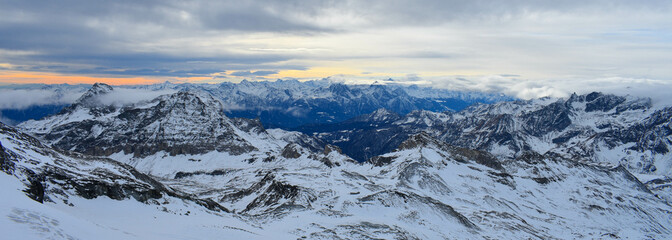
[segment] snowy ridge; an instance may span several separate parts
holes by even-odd
[[[164,172],[163,177],[152,177],[171,189],[199,199],[212,199],[233,213],[216,213],[198,205],[182,205],[179,199],[164,197],[158,206],[133,204],[127,200],[109,203],[109,196],[99,196],[92,200],[86,200],[73,193],[69,198],[74,206],[58,203],[45,203],[43,207],[59,209],[69,216],[130,231],[139,236],[154,236],[153,223],[144,231],[130,226],[94,218],[90,215],[102,211],[91,207],[92,201],[120,206],[139,212],[139,218],[158,214],[179,224],[198,222],[201,226],[191,224],[165,233],[168,238],[180,239],[179,231],[205,231],[190,237],[203,240],[216,232],[255,239],[275,238],[282,239],[306,237],[312,239],[357,238],[402,238],[407,239],[466,238],[536,238],[552,239],[581,238],[663,238],[670,235],[671,207],[655,196],[623,168],[607,168],[588,165],[557,157],[525,154],[514,161],[501,161],[488,153],[453,147],[423,133],[404,142],[397,151],[380,156],[375,163],[358,164],[334,150],[323,155],[332,165],[316,160],[316,156],[298,148],[299,155],[282,154],[271,160],[259,159],[254,161],[236,160],[209,162],[204,155],[183,155],[180,166],[178,156],[164,156],[161,161],[172,161],[173,167],[180,170],[174,175]],[[228,158],[224,153],[211,152],[213,159]],[[75,161],[66,166],[79,168],[88,163]],[[18,142],[4,133],[2,143]],[[62,229],[63,233],[76,236],[81,231]],[[46,191],[48,196],[60,200],[55,191]],[[42,156],[34,159],[45,159],[47,165],[50,158]],[[17,148],[10,145],[11,152],[18,153]],[[203,227],[215,224],[217,230]],[[168,214],[162,213],[162,207],[167,207]],[[188,169],[189,164],[202,166]]]
[[[266,127],[292,128],[307,124],[335,123],[382,108],[402,115],[415,110],[446,111],[454,111],[462,109],[474,103],[488,103],[513,100],[513,98],[501,95],[472,92],[460,92],[442,89],[394,84],[348,85],[327,79],[318,80],[302,82],[295,80],[260,81],[243,81],[239,83],[203,84],[175,84],[167,82],[161,84],[117,86],[105,98],[103,88],[108,85],[99,83],[82,96],[76,96],[87,99],[89,95],[95,96],[88,103],[119,101],[116,105],[123,105],[141,100],[150,100],[159,95],[173,93],[178,91],[207,92],[222,102],[228,116],[234,117],[258,118]],[[70,103],[75,99],[71,97],[76,93],[81,94],[83,86],[57,85],[36,85],[26,86],[4,87],[9,90],[18,90],[22,89],[33,90],[54,91],[62,95],[65,90],[70,96],[65,97],[61,96],[59,102]],[[76,103],[85,99],[80,99]]]
[[[119,152],[136,156],[148,156],[164,150],[171,155],[187,153],[205,153],[213,150],[226,152],[237,155],[252,151],[266,152],[283,147],[285,143],[273,139],[257,121],[244,119],[231,119],[224,115],[222,103],[208,94],[188,91],[181,91],[173,94],[160,96],[155,99],[121,107],[108,106],[100,107],[84,107],[76,104],[68,111],[37,121],[30,121],[19,125],[23,128],[36,134],[49,143],[62,149],[71,150],[89,154],[105,156]],[[110,110],[100,112],[101,108]]]
[[[372,128],[363,128],[346,124],[324,125],[301,130],[324,141],[341,147],[345,153],[360,161],[391,151],[394,147],[410,136],[424,131],[437,138],[452,145],[485,151],[502,158],[514,159],[524,153],[530,151],[542,154],[553,153],[567,158],[611,166],[623,165],[630,171],[639,175],[659,176],[655,179],[643,178],[662,197],[672,201],[672,193],[668,179],[672,172],[672,132],[669,127],[672,120],[672,108],[663,106],[653,105],[650,99],[595,93],[583,95],[573,95],[567,99],[544,98],[533,100],[474,105],[462,111],[454,113],[450,112],[438,113],[426,111],[417,111],[406,115],[391,123],[371,121],[359,125],[376,126]]]
[[[58,200],[44,203],[39,209],[58,209],[57,218],[91,222],[103,228],[132,233],[135,238],[154,238],[183,239],[186,233],[199,232],[191,238],[207,240],[220,233],[247,239],[368,239],[444,239],[448,238],[473,239],[666,238],[672,235],[672,207],[659,195],[668,183],[665,179],[651,178],[645,185],[623,165],[603,166],[588,158],[557,151],[552,141],[569,129],[604,129],[585,119],[614,117],[639,117],[642,121],[633,124],[614,121],[615,126],[639,129],[636,124],[659,126],[644,131],[660,138],[668,117],[665,112],[623,104],[642,102],[607,98],[598,100],[607,95],[577,96],[571,101],[546,99],[475,106],[460,113],[416,111],[402,117],[384,110],[344,123],[346,127],[356,127],[362,131],[339,131],[344,143],[393,148],[383,154],[372,155],[367,162],[359,163],[344,154],[347,149],[329,145],[300,133],[275,129],[267,130],[256,120],[228,117],[223,113],[224,104],[206,91],[191,89],[124,106],[106,105],[79,108],[90,113],[79,120],[66,112],[21,126],[39,138],[34,138],[8,127],[3,127],[1,152],[3,171],[23,180],[26,189],[40,189],[29,173],[43,173],[47,182],[44,198]],[[156,223],[147,223],[148,229],[118,222],[118,217],[92,206],[103,203],[138,212],[140,219],[163,218]],[[85,236],[74,227],[59,228],[60,233],[71,236]],[[16,175],[5,167],[9,161],[22,167],[24,174]],[[91,191],[79,191],[76,186],[92,182],[104,187],[83,188]],[[160,222],[174,227],[163,233],[157,230]],[[73,153],[75,157],[51,150],[50,146]],[[16,199],[17,190],[2,189]],[[57,172],[66,172],[68,181],[62,181]],[[638,116],[637,111],[653,113],[647,117]],[[96,219],[97,212],[113,220]],[[369,87],[373,92],[385,90],[375,85]],[[13,221],[10,226],[24,226],[21,221]],[[54,165],[58,171],[44,171]]]
[[[348,85],[327,80],[321,80],[302,82],[294,80],[280,80],[273,82],[259,82],[243,81],[237,84],[233,83],[224,83],[217,85],[185,85],[180,87],[205,91],[220,99],[224,104],[227,114],[234,117],[258,118],[267,126],[273,127],[292,128],[307,124],[333,123],[341,121],[382,108],[401,114],[405,114],[415,110],[448,111],[459,110],[473,103],[481,102],[488,103],[513,100],[509,97],[490,94],[457,92],[440,89],[422,88],[415,86],[374,84],[370,85]]]
[[[0,124],[0,160],[2,184],[0,190],[3,194],[0,222],[8,239],[146,239],[161,236],[170,239],[182,239],[189,234],[199,239],[212,239],[223,234],[243,238],[254,238],[260,236],[250,231],[256,228],[228,213],[228,209],[209,199],[199,199],[171,188],[140,172],[129,166],[107,158],[94,157],[78,154],[65,154],[51,149],[37,140],[10,127]]]

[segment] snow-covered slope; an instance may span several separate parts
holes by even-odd
[[[547,128],[538,116],[554,115],[563,107],[554,105],[548,110],[542,110],[556,101],[494,105],[474,107],[469,114],[492,113],[487,119],[477,119],[462,113],[457,114],[417,111],[402,117],[383,109],[348,122],[362,127],[366,133],[400,131],[388,140],[408,134],[394,150],[359,163],[342,154],[342,150],[335,146],[323,144],[303,134],[276,129],[266,130],[255,120],[226,117],[222,112],[222,102],[202,91],[190,90],[162,96],[148,101],[124,105],[77,104],[58,115],[20,125],[48,144],[8,127],[3,127],[1,152],[3,171],[21,179],[31,198],[51,199],[36,208],[47,218],[65,222],[85,221],[114,232],[127,232],[138,238],[182,238],[193,231],[199,234],[188,236],[195,239],[209,239],[216,235],[255,239],[544,239],[599,238],[663,239],[672,236],[672,207],[621,166],[602,166],[558,152],[524,151],[509,156],[505,150],[511,145],[484,140],[502,134],[521,132],[540,139],[561,130],[554,125],[564,125],[563,117],[549,117],[554,124]],[[505,149],[494,153],[446,144],[451,125],[459,123],[466,128],[457,133],[492,133],[476,140]],[[102,203],[139,213],[138,220],[122,221],[126,218],[99,207]],[[85,238],[87,232],[64,226],[55,230],[63,234]],[[538,135],[518,122],[529,119]],[[15,184],[9,186],[13,201],[19,201]],[[410,133],[412,128],[431,131],[441,129],[446,131]],[[175,227],[160,233],[158,226]],[[146,230],[141,228],[141,220],[148,221]],[[92,157],[84,154],[104,155],[109,158]],[[25,226],[18,220],[9,226]],[[622,111],[633,114],[641,108]],[[48,149],[50,145],[65,152]]]
[[[151,100],[121,106],[109,105],[101,105],[97,100],[114,90],[109,86],[101,84],[95,86],[72,105],[60,113],[41,120],[22,123],[20,127],[35,134],[48,143],[61,149],[70,150],[95,155],[108,155],[120,152],[138,157],[149,156],[161,151],[171,155],[206,153],[212,151],[226,152],[232,155],[256,152],[278,151],[288,143],[281,140],[276,141],[273,136],[268,134],[258,121],[246,119],[231,119],[224,115],[222,103],[208,94],[195,91],[181,91],[173,94],[163,95]],[[99,90],[100,86],[105,86],[105,91]]]
[[[380,174],[396,180],[397,188],[427,196],[450,206],[485,232],[488,237],[502,239],[540,238],[544,239],[593,238],[607,237],[641,238],[670,235],[669,230],[663,222],[670,222],[669,206],[652,194],[623,167],[610,168],[589,165],[551,155],[525,154],[512,161],[499,161],[490,154],[467,149],[452,147],[422,132],[401,144],[400,150],[372,159],[380,166]],[[643,212],[658,212],[650,216],[633,209],[650,209]],[[637,201],[620,201],[627,198],[637,198]]]
[[[0,123],[0,166],[3,173],[0,173],[0,191],[2,195],[0,202],[0,223],[4,239],[151,239],[159,237],[166,239],[183,239],[189,235],[201,239],[212,239],[224,233],[245,238],[258,236],[241,228],[249,225],[229,213],[227,209],[209,199],[201,199],[172,189],[127,165],[109,159],[56,151],[44,145],[37,140],[12,128]]]
[[[208,155],[214,159],[226,158],[225,153],[214,152],[197,155],[165,156],[162,160],[172,163],[175,168],[172,172],[166,168],[143,180],[129,174],[123,181],[114,179],[133,169],[128,166],[97,158],[75,159],[47,149],[29,137],[6,128],[2,133],[3,155],[30,156],[34,161],[12,160],[16,169],[30,169],[39,173],[39,165],[50,166],[55,159],[63,158],[62,171],[70,171],[74,180],[64,180],[50,173],[44,175],[46,197],[52,200],[40,205],[25,197],[23,202],[17,193],[22,185],[15,180],[2,186],[10,197],[3,210],[16,236],[71,236],[83,238],[100,228],[114,237],[179,239],[188,236],[194,239],[209,239],[215,236],[232,236],[250,239],[333,239],[392,238],[396,239],[491,238],[499,239],[522,238],[545,239],[589,238],[665,238],[670,236],[672,208],[654,195],[622,167],[612,168],[589,165],[555,156],[525,155],[513,161],[502,161],[485,152],[449,146],[423,133],[406,140],[396,151],[374,158],[370,163],[358,164],[338,153],[338,149],[329,147],[320,160],[313,154],[289,147],[273,159],[212,161],[205,159]],[[128,197],[104,194],[92,198],[66,186],[82,182],[152,182],[154,178],[164,190],[181,194],[174,197],[165,192],[143,204]],[[225,206],[231,213],[212,211],[206,207]],[[200,199],[211,199],[218,203],[202,204]],[[33,145],[46,152],[36,155]],[[41,230],[29,229],[41,223]],[[109,174],[116,169],[121,173]],[[106,174],[93,174],[101,170]]]
[[[393,122],[372,121],[364,121],[355,126],[343,123],[299,129],[332,144],[342,147],[346,153],[361,161],[389,151],[395,146],[410,136],[424,131],[437,138],[452,145],[486,151],[503,158],[513,159],[530,151],[542,154],[555,153],[566,158],[605,164],[612,166],[622,165],[646,182],[649,187],[672,201],[672,182],[668,176],[672,176],[672,131],[669,126],[672,121],[672,107],[652,104],[651,99],[595,93],[583,95],[573,95],[567,99],[554,99],[548,98],[525,101],[505,102],[475,105],[457,113],[446,112],[440,113],[425,111],[416,111],[406,115]],[[364,128],[358,126],[374,126]]]

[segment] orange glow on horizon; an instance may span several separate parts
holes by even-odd
[[[269,75],[269,77],[276,78],[283,78],[287,77],[294,78],[322,78],[337,75],[353,75],[357,76],[361,75],[361,71],[356,69],[341,67],[316,67],[305,70],[285,70],[281,71],[277,74]]]
[[[161,82],[167,80],[167,78],[155,78],[133,77],[102,77],[73,75],[66,75],[55,73],[32,72],[10,71],[0,71],[0,84],[29,84],[33,83],[56,84],[61,84],[65,83],[70,84],[92,84],[98,82],[113,85],[124,85],[147,84],[151,84]]]

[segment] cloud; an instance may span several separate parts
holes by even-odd
[[[0,89],[0,109],[25,109],[34,105],[52,105],[69,104],[75,101],[83,92],[79,89],[67,89],[63,91],[58,91],[51,89],[41,90],[43,89]]]
[[[229,74],[229,75],[234,76],[244,77],[251,76],[265,76],[269,75],[278,74],[278,71],[265,71],[262,70],[258,71],[237,71]]]
[[[90,85],[41,85],[27,85],[20,88],[5,87],[0,89],[0,109],[16,109],[20,110],[28,108],[32,106],[51,105],[65,105],[72,104],[84,94],[90,87]],[[150,100],[162,95],[175,93],[178,90],[170,89],[162,89],[158,90],[137,88],[130,88],[122,86],[114,86],[112,92],[100,96],[96,99],[100,104],[121,106],[140,102]]]
[[[148,101],[156,98],[162,95],[171,94],[177,92],[177,90],[171,89],[156,90],[140,89],[127,88],[115,87],[112,92],[99,96],[96,100],[100,103],[104,105],[112,105],[121,106],[138,103],[144,101]]]
[[[465,91],[481,91],[495,93],[501,93],[522,99],[532,99],[544,97],[567,97],[573,93],[584,94],[595,91],[615,94],[620,95],[629,95],[639,97],[650,97],[656,104],[663,105],[672,105],[672,100],[669,96],[669,92],[672,92],[672,82],[661,80],[637,78],[630,78],[616,77],[589,79],[578,78],[548,79],[543,81],[510,77],[503,77],[500,75],[494,75],[490,76],[482,76],[470,77],[462,76],[451,79],[439,78],[426,78],[425,80],[432,82],[432,85],[436,87]]]
[[[309,108],[295,107],[291,107],[283,111],[286,113],[290,114],[295,117],[305,117],[306,115],[310,110]]]
[[[126,76],[213,77],[224,71],[236,71],[231,76],[261,77],[290,70],[302,70],[329,67],[347,68],[358,73],[386,73],[392,76],[403,76],[409,73],[448,77],[457,75],[486,76],[512,72],[516,75],[502,75],[544,83],[543,79],[570,77],[593,79],[613,77],[651,79],[672,79],[672,36],[670,32],[672,2],[663,0],[643,1],[609,0],[582,1],[578,0],[556,1],[490,1],[426,0],[320,1],[276,0],[206,1],[153,0],[141,1],[92,1],[70,0],[41,2],[0,0],[0,68],[16,71],[33,71],[94,76]],[[529,96],[553,92],[549,87],[526,82]],[[483,91],[506,90],[491,79],[483,79]],[[328,73],[315,72],[316,76],[292,75],[320,78]],[[273,69],[277,71],[250,71],[248,69]]]

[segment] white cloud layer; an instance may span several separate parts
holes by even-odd
[[[69,104],[75,101],[83,93],[78,89],[73,89],[62,92],[58,92],[53,90],[29,89],[0,89],[0,109],[24,109],[34,105],[48,105]]]
[[[178,90],[171,89],[157,90],[139,89],[127,88],[115,87],[112,92],[99,96],[96,100],[105,105],[111,105],[120,106],[137,103],[142,101],[146,101],[151,100],[157,97],[162,95],[175,93]]]
[[[481,91],[501,93],[523,99],[530,99],[544,97],[567,97],[573,93],[584,94],[595,91],[620,95],[628,95],[640,97],[650,97],[656,105],[672,105],[672,98],[669,96],[672,91],[672,83],[668,81],[648,79],[615,77],[591,79],[569,78],[562,79],[536,80],[529,80],[498,75],[474,77],[455,76],[449,79],[442,78],[428,80],[433,82],[431,85],[438,87],[456,90]]]

